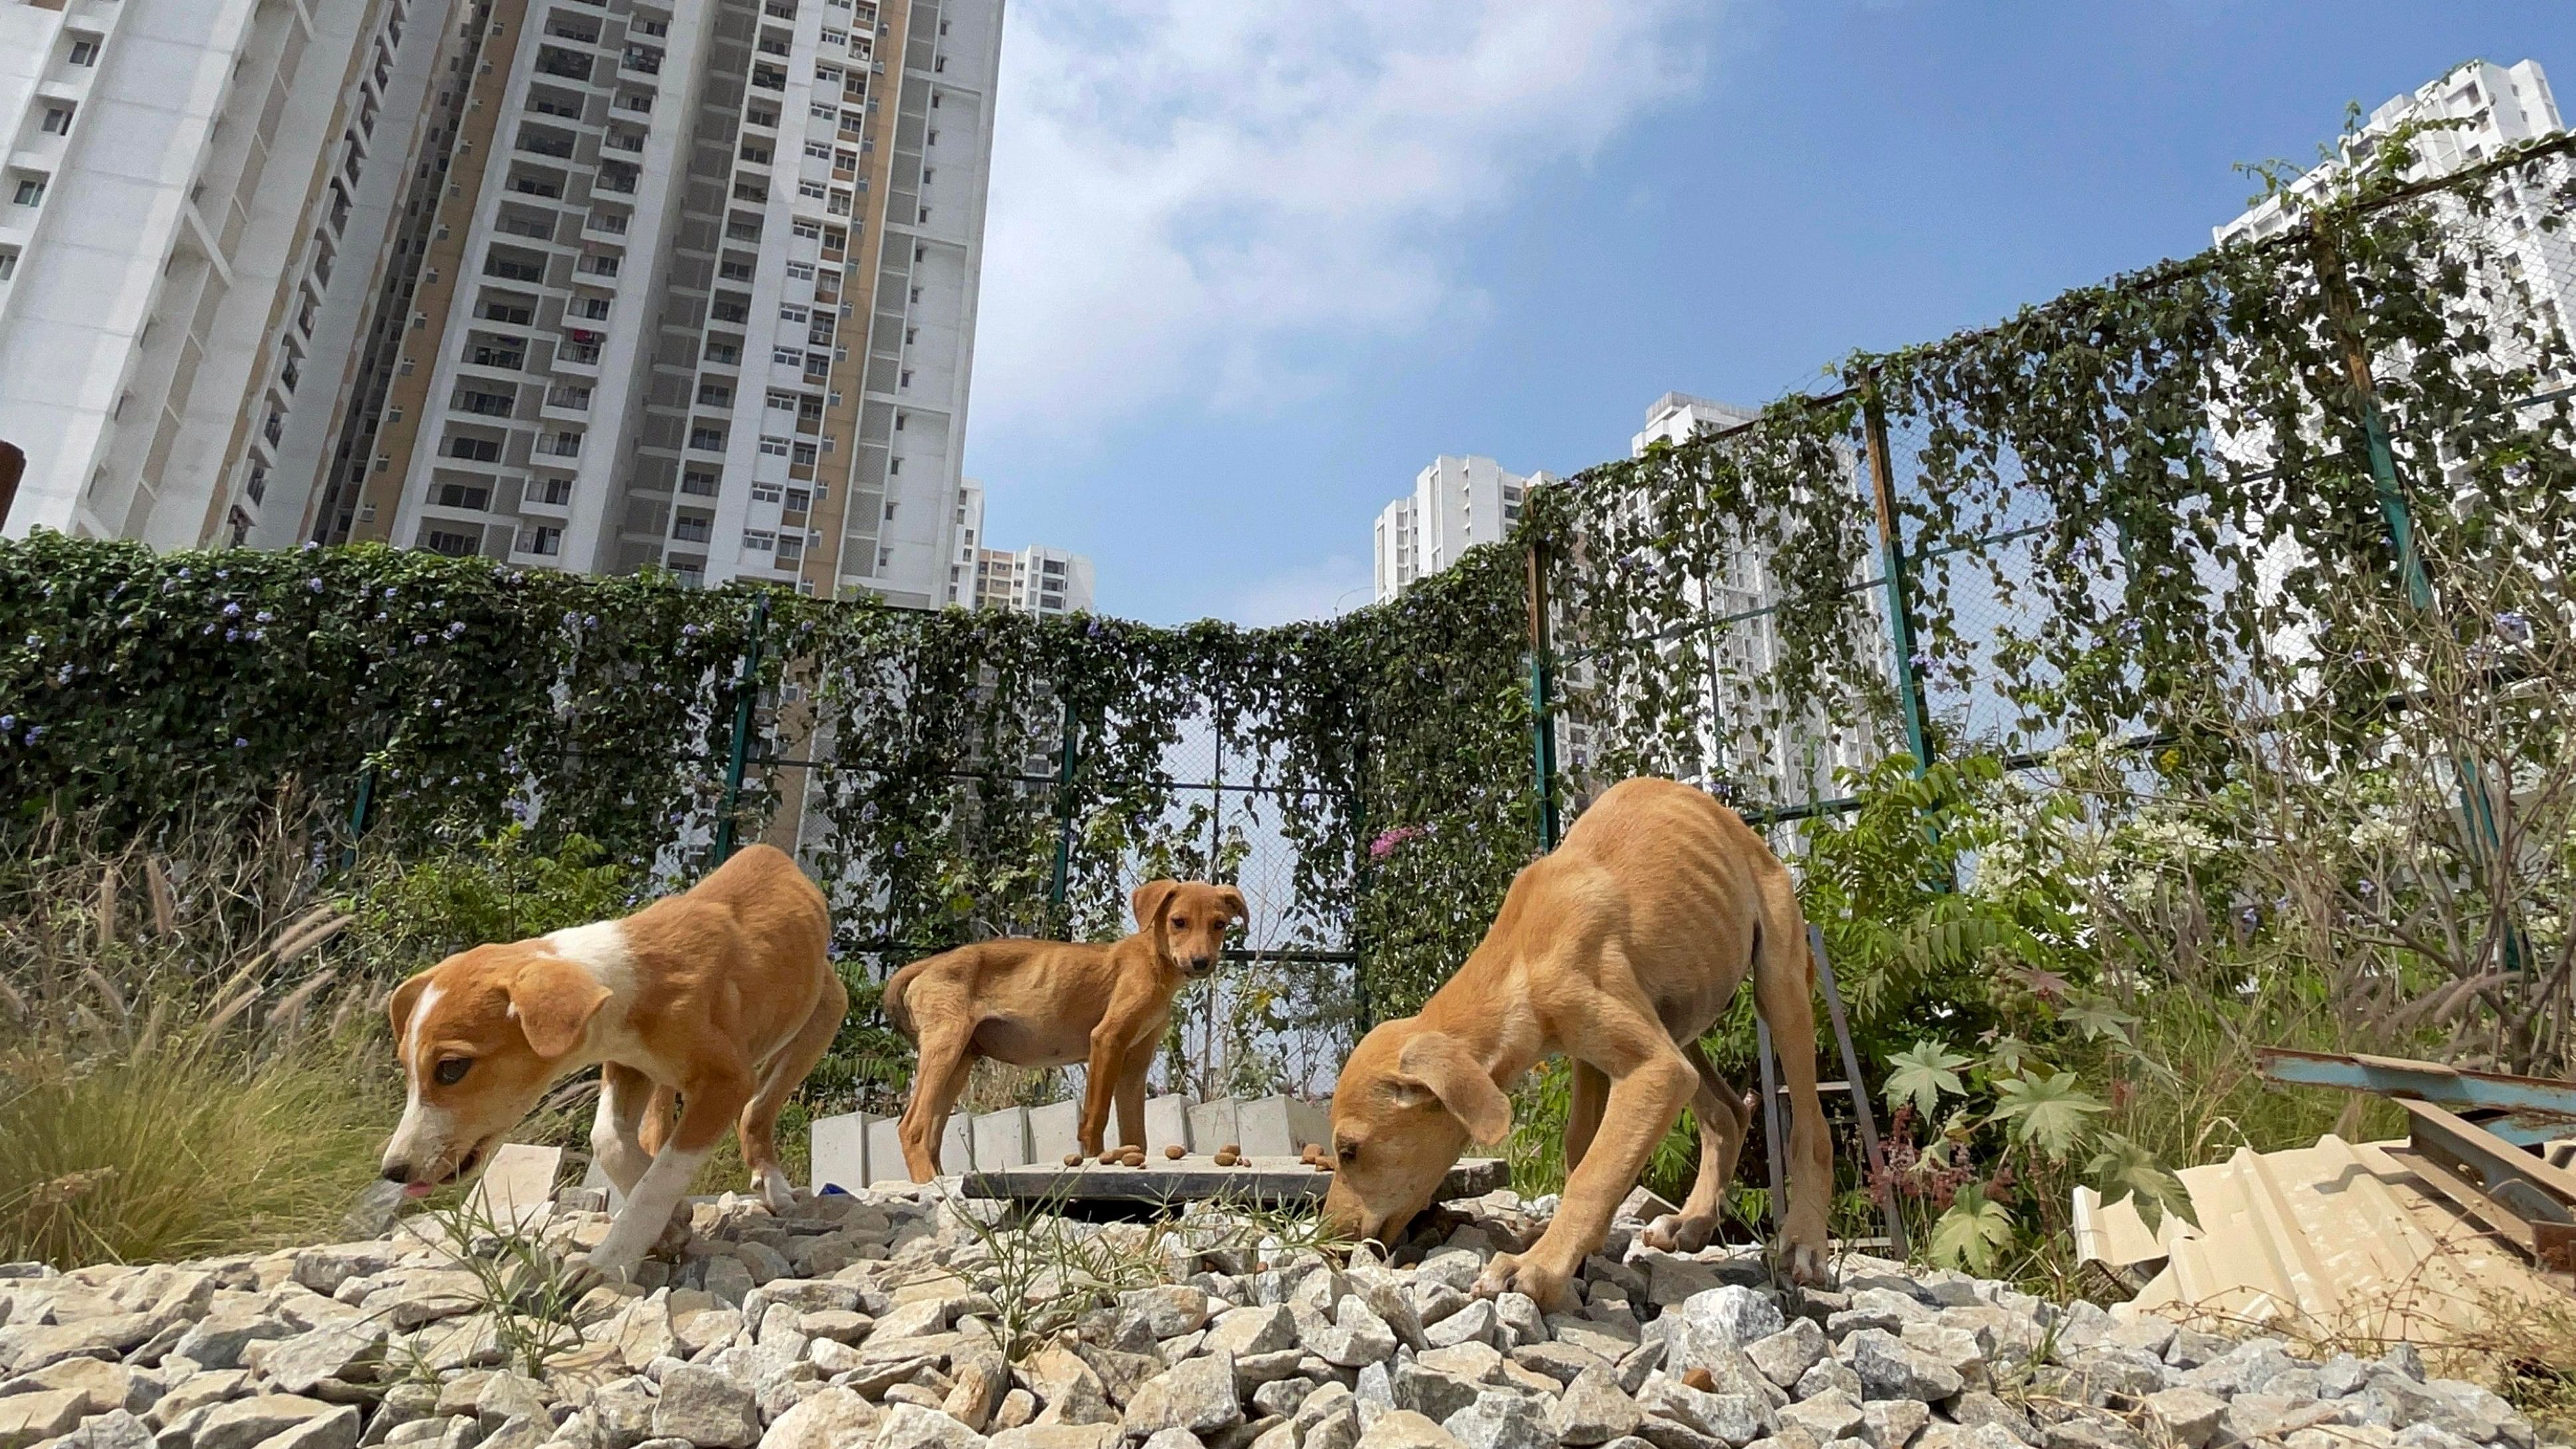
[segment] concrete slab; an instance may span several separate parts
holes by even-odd
[[[1080,1101],[1063,1101],[1029,1109],[1030,1163],[1041,1165],[1060,1163],[1063,1157],[1078,1151]]]
[[[1026,1107],[1015,1106],[976,1116],[971,1123],[972,1156],[974,1165],[978,1170],[996,1170],[1029,1165],[1032,1161],[1029,1143],[1029,1111]]]
[[[1192,1105],[1187,1114],[1190,1137],[1185,1145],[1200,1153],[1211,1154],[1229,1144],[1241,1144],[1239,1103],[1230,1097]]]
[[[555,1180],[560,1170],[563,1148],[506,1142],[496,1151],[468,1196],[468,1212],[504,1227],[524,1232],[542,1223],[551,1210]]]
[[[1174,1162],[1153,1154],[1141,1169],[1085,1163],[1073,1169],[1051,1164],[967,1174],[962,1188],[966,1196],[1032,1202],[1171,1204],[1208,1199],[1295,1205],[1320,1202],[1334,1177],[1291,1158],[1256,1159],[1245,1165],[1218,1168],[1210,1156],[1192,1155]],[[1509,1185],[1508,1164],[1498,1159],[1466,1159],[1451,1170],[1438,1195],[1440,1200],[1479,1196]]]
[[[1273,1096],[1240,1103],[1237,1107],[1239,1142],[1245,1153],[1257,1157],[1277,1156],[1298,1157],[1308,1143],[1322,1142],[1329,1134],[1329,1114],[1317,1105],[1284,1096]]]
[[[1159,1160],[1164,1146],[1177,1144],[1188,1148],[1190,1142],[1187,1119],[1189,1100],[1179,1094],[1147,1098],[1144,1112],[1147,1141],[1143,1144],[1149,1156]]]
[[[875,1180],[867,1168],[867,1131],[874,1117],[855,1112],[813,1119],[809,1134],[811,1154],[810,1188],[819,1194],[828,1183],[849,1191],[859,1191]]]

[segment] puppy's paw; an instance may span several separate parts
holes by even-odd
[[[603,1244],[601,1248],[566,1264],[569,1294],[575,1300],[592,1289],[605,1286],[614,1287],[634,1284],[641,1260],[640,1255],[632,1256],[614,1252]]]
[[[1534,1300],[1543,1312],[1569,1311],[1575,1307],[1569,1273],[1548,1267],[1525,1255],[1497,1254],[1487,1264],[1474,1286],[1475,1297],[1496,1298],[1505,1293],[1517,1292]]]
[[[1825,1284],[1831,1280],[1831,1264],[1825,1236],[1821,1231],[1808,1232],[1793,1228],[1783,1233],[1777,1249],[1778,1268],[1788,1282],[1801,1287],[1812,1287]]]
[[[1664,1214],[1647,1226],[1640,1238],[1650,1248],[1666,1252],[1695,1253],[1706,1247],[1715,1234],[1718,1224],[1713,1216],[1692,1216],[1681,1214]]]
[[[789,1215],[796,1205],[797,1196],[792,1184],[782,1171],[772,1166],[758,1175],[755,1185],[763,1201],[772,1214],[783,1217]]]

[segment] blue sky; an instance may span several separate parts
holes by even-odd
[[[986,482],[990,542],[1066,546],[1096,559],[1101,610],[1164,623],[1209,616],[1266,624],[1365,603],[1372,518],[1436,453],[1488,453],[1510,469],[1566,472],[1623,453],[1650,400],[1670,389],[1756,404],[1806,384],[1843,353],[1929,339],[2114,272],[2200,249],[2254,188],[2233,162],[2314,155],[2353,99],[2371,107],[2467,58],[2538,59],[2576,106],[2576,7],[2559,0],[2303,4],[2186,0],[1957,4],[1928,0],[1273,0],[1011,0],[966,469]]]

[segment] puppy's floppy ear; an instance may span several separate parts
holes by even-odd
[[[1181,885],[1177,880],[1157,879],[1141,885],[1131,894],[1131,906],[1139,933],[1159,936],[1164,916]]]
[[[430,971],[415,974],[401,982],[392,993],[387,1006],[389,1021],[398,1054],[408,1040],[409,1022],[421,996],[429,984]]]
[[[509,987],[510,1009],[537,1056],[549,1060],[563,1056],[579,1045],[588,1025],[612,993],[586,969],[570,961],[548,957],[522,965]]]
[[[1249,920],[1248,906],[1240,890],[1232,886],[1217,887],[1217,895],[1220,902],[1230,913],[1234,922],[1241,923]]]
[[[1509,1099],[1494,1083],[1489,1073],[1458,1038],[1442,1032],[1425,1032],[1406,1044],[1397,1058],[1398,1073],[1393,1080],[1400,1098],[1434,1098],[1466,1126],[1473,1141],[1481,1143],[1500,1142],[1512,1127]]]

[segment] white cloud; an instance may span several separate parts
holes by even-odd
[[[1338,553],[1316,564],[1296,567],[1251,584],[1238,595],[1226,615],[1232,623],[1253,627],[1329,618],[1370,603],[1374,588],[1371,564]]]
[[[1256,412],[1310,397],[1340,381],[1329,360],[1333,344],[1475,317],[1483,302],[1458,272],[1464,226],[1513,202],[1541,167],[1588,158],[1628,121],[1697,83],[1710,0],[1294,0],[1015,0],[1008,10],[976,358],[976,425],[1075,436],[1167,399]]]

